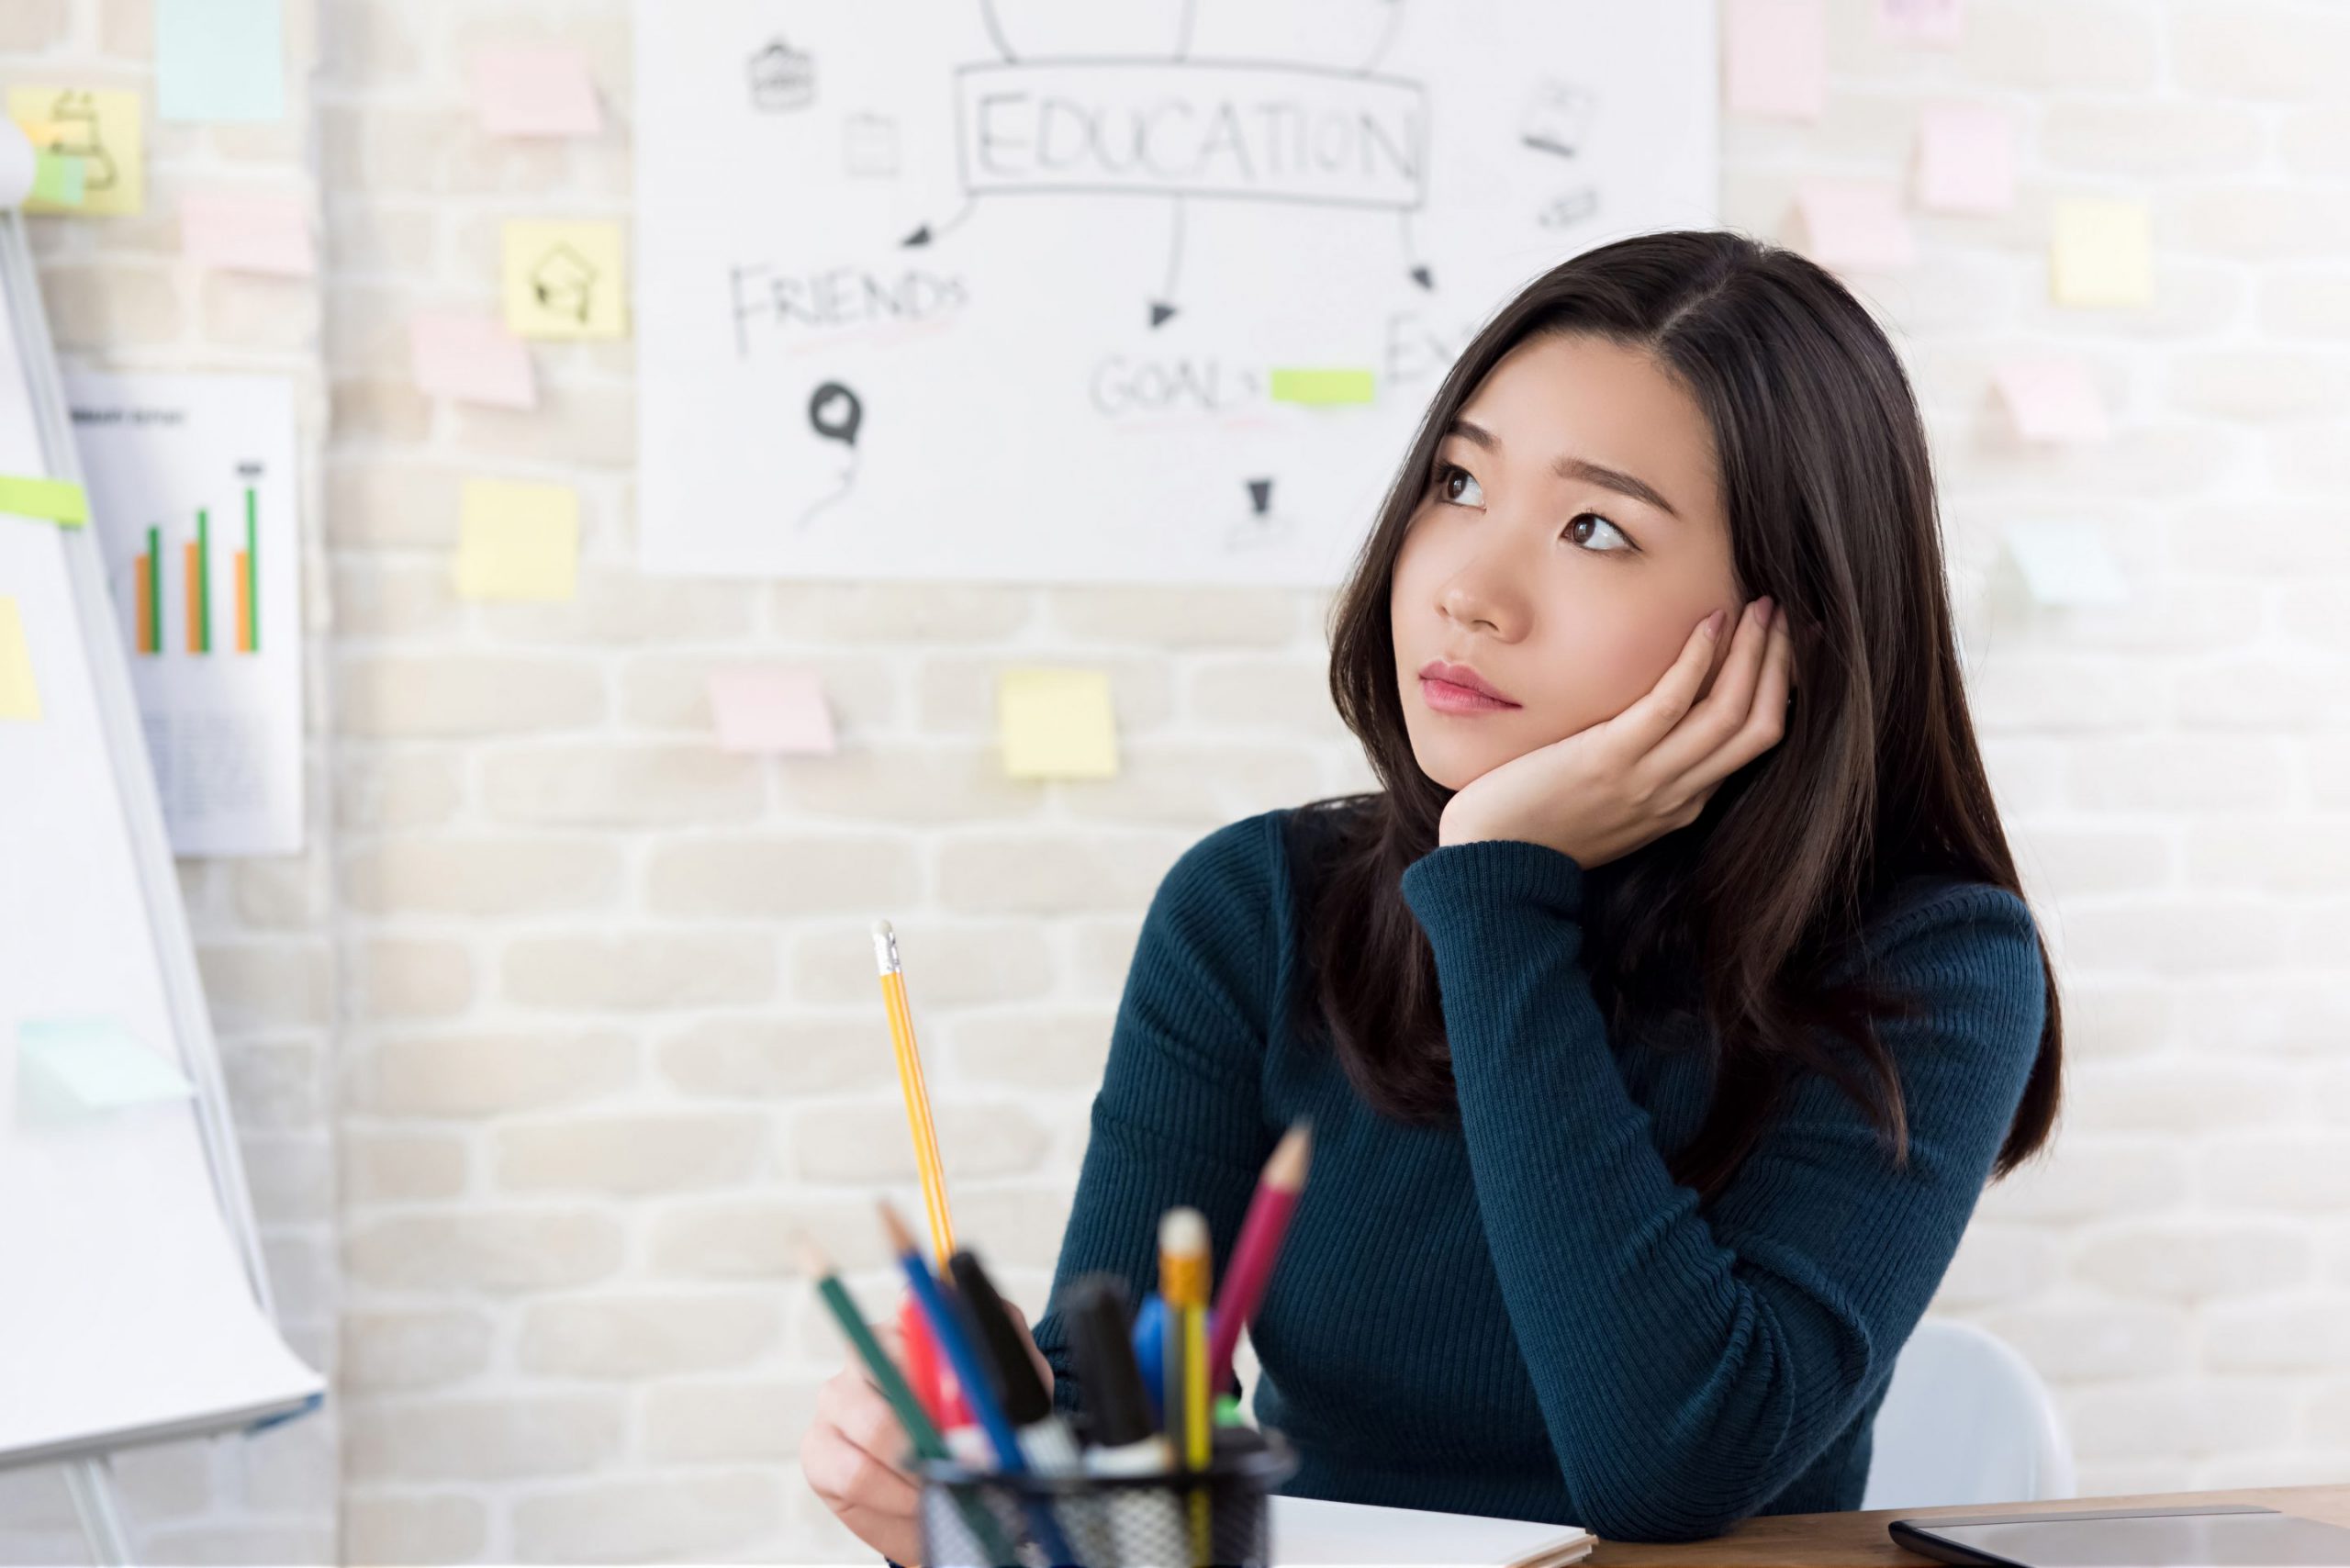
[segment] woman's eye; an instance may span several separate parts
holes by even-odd
[[[1629,540],[1617,526],[1597,513],[1584,512],[1576,515],[1568,525],[1569,536],[1581,547],[1592,549],[1596,553],[1610,553],[1633,548]],[[1617,542],[1614,543],[1592,544],[1593,532],[1603,529]],[[1587,532],[1583,526],[1588,523],[1596,527]]]
[[[1482,489],[1474,476],[1457,465],[1444,464],[1438,465],[1437,476],[1438,494],[1446,500],[1454,504],[1472,506],[1483,504]]]

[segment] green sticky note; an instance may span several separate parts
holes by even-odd
[[[104,1018],[25,1020],[17,1027],[17,1078],[19,1118],[36,1120],[70,1120],[97,1113],[186,1098],[195,1091],[176,1064],[132,1036],[118,1022]]]
[[[30,195],[34,198],[63,207],[80,207],[84,202],[85,179],[84,159],[73,155],[45,151],[36,153],[36,174]]]
[[[1016,778],[1113,778],[1119,769],[1108,676],[1101,671],[1057,668],[1019,668],[1002,672],[998,691],[999,737],[1006,776]]]
[[[156,0],[154,28],[158,115],[162,120],[252,123],[278,121],[284,115],[282,0]]]
[[[70,526],[86,523],[88,517],[87,497],[82,487],[72,482],[32,477],[0,475],[0,513],[9,513],[53,521]]]
[[[1373,400],[1374,386],[1373,373],[1368,368],[1275,368],[1271,373],[1271,400],[1314,406],[1369,403]]]

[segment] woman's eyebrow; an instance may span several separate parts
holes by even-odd
[[[1681,516],[1657,490],[1637,476],[1608,466],[1574,456],[1561,456],[1554,460],[1551,470],[1561,478],[1594,484],[1639,500],[1679,521]],[[1501,442],[1493,432],[1464,418],[1456,417],[1447,433],[1459,436],[1487,452],[1498,452]]]

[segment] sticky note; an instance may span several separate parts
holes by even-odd
[[[84,202],[84,180],[83,161],[78,157],[49,151],[36,153],[35,176],[30,192],[32,199],[57,207],[78,207]]]
[[[192,192],[182,197],[180,215],[183,252],[192,259],[215,269],[308,276],[317,270],[307,207],[300,200],[287,194]]]
[[[1958,43],[1963,27],[1964,0],[1876,0],[1880,34],[1944,47]]]
[[[1005,774],[1013,778],[1114,778],[1118,765],[1109,681],[1104,672],[1065,668],[1016,668],[1002,672],[998,689],[999,737]]]
[[[2125,199],[2078,198],[2059,203],[2054,210],[2050,252],[2052,297],[2059,306],[2080,308],[2146,306],[2153,302],[2151,218],[2143,203]]]
[[[29,1119],[64,1119],[94,1113],[189,1098],[195,1090],[178,1066],[110,1018],[26,1020],[16,1031],[19,1114]]]
[[[460,543],[454,566],[456,592],[469,599],[563,599],[575,593],[578,543],[578,514],[576,492],[565,486],[468,478],[462,488]]]
[[[820,677],[811,671],[775,666],[744,666],[714,669],[709,677],[709,693],[721,749],[732,754],[830,754],[836,751],[836,740]]]
[[[2046,522],[2009,526],[2004,539],[2034,599],[2044,604],[2064,606],[2121,603],[2129,598],[2125,577],[2094,526],[2087,524]]]
[[[1735,111],[1770,117],[1817,119],[1824,110],[1827,71],[1827,28],[1825,0],[1729,0],[1723,16],[1726,91],[1729,106]]]
[[[601,130],[600,109],[584,57],[576,49],[543,48],[492,50],[476,56],[473,63],[473,86],[477,114],[484,133],[502,137],[551,137],[594,136]]]
[[[1940,211],[1981,214],[2002,212],[2012,205],[2014,193],[2012,134],[2007,113],[1994,106],[1972,104],[1942,104],[1926,106],[1921,114],[1919,150],[1919,200],[1923,207]]]
[[[535,378],[527,346],[488,314],[453,311],[427,311],[410,319],[411,371],[419,389],[430,395],[516,409],[530,409],[536,405]]]
[[[39,519],[73,527],[88,521],[87,494],[80,485],[68,481],[45,478],[0,475],[0,513]]]
[[[1888,269],[1909,265],[1917,260],[1914,238],[1890,183],[1868,181],[1807,180],[1799,184],[1797,199],[1810,241],[1807,252],[1822,266],[1832,269]]]
[[[28,197],[24,210],[34,213],[60,211],[108,216],[138,215],[144,207],[143,122],[140,95],[137,92],[46,87],[17,87],[7,93],[8,113],[34,143],[36,150],[77,158],[83,164],[83,196],[77,205]]]
[[[2076,356],[2024,356],[2005,362],[1994,376],[2020,434],[2028,440],[2054,442],[2079,442],[2104,440],[2110,431],[2106,409],[2086,364]]]
[[[1270,397],[1273,401],[1316,406],[1371,403],[1374,397],[1373,372],[1366,368],[1274,368],[1270,374]]]
[[[159,118],[164,121],[272,122],[284,118],[282,0],[155,0],[154,39]]]
[[[524,338],[568,339],[619,337],[625,333],[625,247],[618,223],[509,220],[503,230],[503,294],[506,325]]]
[[[0,722],[38,722],[42,716],[41,703],[29,655],[18,602],[13,596],[0,595]]]

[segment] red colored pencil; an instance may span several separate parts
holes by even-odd
[[[1241,1328],[1259,1308],[1304,1180],[1310,1155],[1310,1127],[1302,1120],[1289,1130],[1265,1165],[1220,1289],[1213,1312],[1209,1360],[1211,1397],[1225,1390],[1231,1379],[1233,1358]]]

